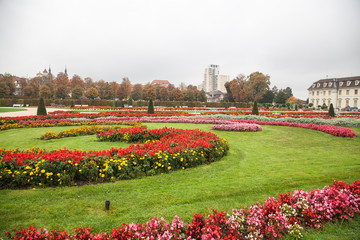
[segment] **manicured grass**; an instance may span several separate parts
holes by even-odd
[[[27,109],[19,108],[6,108],[0,107],[0,113],[11,112],[24,111]]]
[[[352,139],[335,137],[324,133],[306,129],[271,126],[263,126],[263,132],[248,133],[212,131],[221,137],[228,139],[230,146],[229,154],[220,161],[211,164],[172,173],[139,179],[76,187],[40,188],[33,190],[1,190],[0,207],[0,233],[15,228],[34,226],[50,229],[57,227],[70,231],[77,226],[91,226],[96,232],[107,231],[125,222],[146,222],[151,216],[163,217],[170,221],[176,214],[187,221],[191,220],[193,213],[209,213],[211,208],[229,211],[234,208],[239,208],[260,202],[270,196],[275,196],[279,193],[300,189],[309,190],[322,187],[333,182],[334,179],[352,182],[360,178],[360,137]],[[107,149],[111,147],[123,147],[127,144],[117,143],[96,142],[96,136],[59,139],[46,142],[38,140],[41,134],[47,131],[59,131],[66,128],[23,129],[9,130],[0,132],[1,148],[20,148],[25,149],[35,146],[51,149],[67,147],[69,149]],[[352,223],[342,224],[339,228],[337,225],[321,238],[318,231],[310,234],[311,239],[329,239],[326,234],[336,237],[340,228],[340,234],[351,236],[360,236],[359,217]],[[168,126],[179,128],[198,128],[209,132],[212,125],[146,123],[150,129]],[[104,203],[108,198],[111,202],[110,211],[104,212]],[[355,128],[356,132],[360,135],[360,130]]]

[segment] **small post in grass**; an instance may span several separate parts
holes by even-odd
[[[110,200],[106,200],[105,203],[105,210],[109,210],[110,206]]]

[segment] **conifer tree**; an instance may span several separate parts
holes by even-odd
[[[254,115],[259,115],[257,103],[257,101],[255,101],[253,106],[252,113]]]
[[[40,99],[37,111],[37,115],[47,115],[47,113],[45,105],[43,98],[40,98]]]
[[[329,108],[328,115],[331,117],[335,117],[335,112],[334,111],[333,104],[331,103]]]
[[[150,99],[148,107],[148,109],[147,113],[150,114],[154,114],[154,108],[152,99]]]

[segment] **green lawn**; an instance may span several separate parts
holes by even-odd
[[[0,113],[11,112],[24,111],[27,109],[21,108],[8,108],[0,107]]]
[[[351,182],[360,178],[360,138],[349,139],[336,137],[320,132],[306,129],[271,126],[263,126],[263,132],[248,133],[211,131],[229,140],[230,148],[229,154],[221,160],[211,164],[172,173],[139,179],[76,187],[39,188],[35,190],[0,190],[0,233],[15,228],[34,226],[50,229],[57,227],[71,231],[75,226],[92,226],[95,232],[106,231],[125,222],[146,222],[151,216],[164,217],[169,221],[176,215],[190,222],[193,213],[209,213],[212,208],[229,211],[234,208],[239,208],[260,202],[270,196],[275,196],[279,193],[301,189],[307,190],[321,188],[336,179]],[[91,136],[53,140],[46,142],[37,139],[46,131],[60,131],[70,127],[60,127],[56,128],[28,129],[15,129],[0,132],[1,148],[18,148],[25,149],[35,146],[50,149],[62,148],[91,150],[106,149],[113,147],[124,147],[128,144],[118,143],[97,142],[95,136]],[[360,236],[360,221],[359,217],[350,223],[331,225],[324,230],[312,232],[306,235],[306,239],[339,239],[356,239],[351,236]],[[179,128],[198,128],[209,132],[212,125],[146,123],[150,129],[168,126]],[[104,212],[104,203],[108,198],[111,202],[110,211]],[[360,128],[354,128],[359,136]]]

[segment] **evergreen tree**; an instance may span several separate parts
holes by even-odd
[[[131,98],[129,98],[128,102],[128,106],[132,106],[133,104],[133,102]]]
[[[154,108],[152,99],[150,99],[148,107],[148,109],[147,113],[150,114],[154,114]]]
[[[335,112],[334,111],[333,104],[331,103],[329,108],[328,115],[331,117],[335,117]]]
[[[47,115],[47,113],[45,105],[43,98],[40,98],[40,99],[37,111],[37,115]]]
[[[257,103],[257,101],[255,101],[253,106],[252,113],[254,115],[259,115]]]

